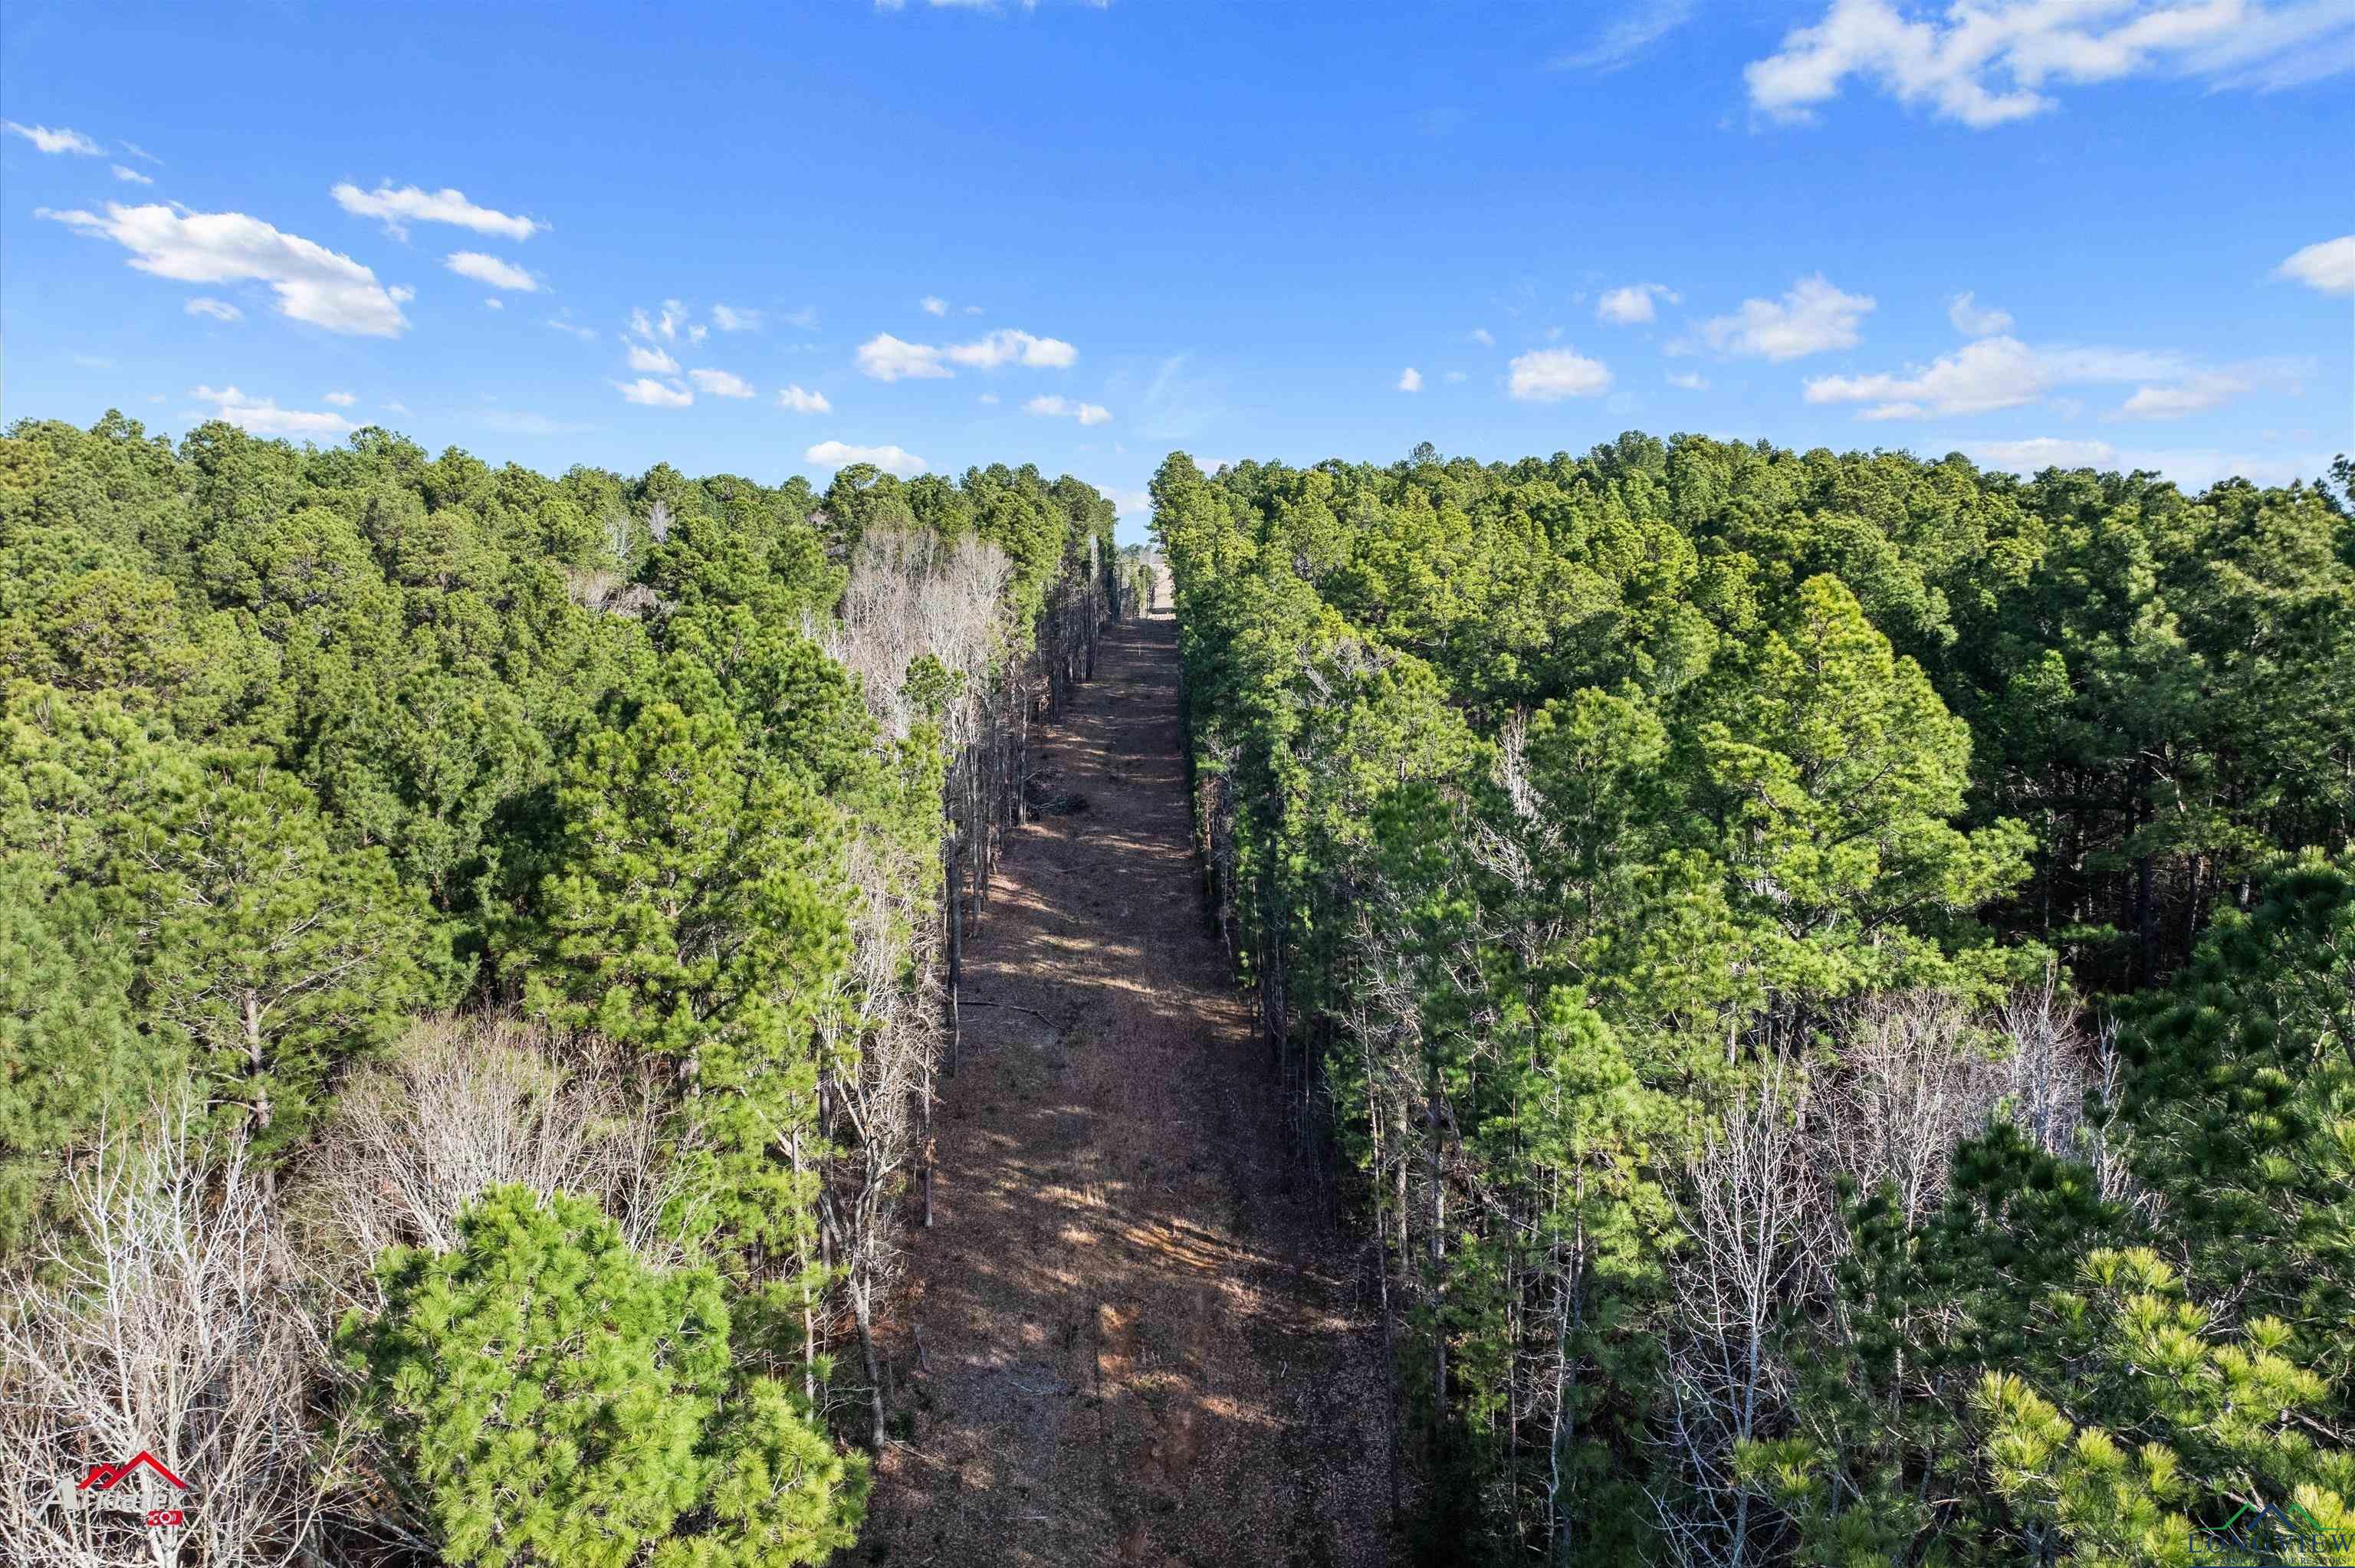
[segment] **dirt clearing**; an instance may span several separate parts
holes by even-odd
[[[1267,1564],[1351,1568],[1385,1563],[1388,1432],[1379,1346],[1356,1261],[1290,1163],[1265,1057],[1218,945],[1203,929],[1184,797],[1173,621],[1164,615],[1109,629],[1092,681],[1043,740],[1050,812],[1012,838],[981,929],[965,946],[963,1067],[941,1103],[934,1227],[912,1234],[911,1288],[891,1326],[896,1441],[883,1458],[860,1559],[899,1565]]]

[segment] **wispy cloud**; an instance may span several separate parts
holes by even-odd
[[[452,252],[445,260],[445,266],[452,271],[495,288],[515,291],[537,292],[540,286],[538,280],[527,270],[500,258],[478,251]]]
[[[477,423],[486,429],[506,434],[542,437],[576,433],[593,429],[591,425],[559,420],[540,413],[519,410],[488,409],[475,416]]]
[[[1633,5],[1584,47],[1548,62],[1552,69],[1610,72],[1623,68],[1689,18],[1694,8],[1692,0],[1643,0]]]
[[[1966,291],[1949,300],[1948,315],[1953,327],[1966,336],[1977,338],[2009,333],[2014,324],[2013,317],[2007,312],[1997,308],[1982,308],[1976,304],[1973,292]]]
[[[947,377],[954,374],[951,365],[986,369],[1015,364],[1031,367],[1065,368],[1077,362],[1076,349],[1069,343],[1014,329],[1000,329],[971,343],[943,346],[907,342],[889,334],[879,334],[858,346],[856,361],[862,373],[878,381]]]
[[[1034,415],[1071,418],[1083,426],[1092,426],[1110,421],[1112,414],[1102,405],[1068,399],[1060,396],[1040,396],[1030,399],[1023,405],[1024,411]]]
[[[251,398],[233,386],[219,389],[199,385],[190,393],[197,399],[215,405],[212,416],[258,435],[282,437],[332,436],[345,433],[355,428],[348,419],[327,410],[281,409],[271,397]]]
[[[28,125],[11,121],[0,121],[0,129],[31,142],[39,152],[48,154],[67,154],[89,156],[103,156],[104,149],[98,142],[80,132],[66,128],[52,128],[43,125]]]
[[[2355,69],[2355,11],[2334,0],[2167,0],[2137,5],[2126,0],[2000,0],[1935,9],[1887,0],[1833,0],[1818,22],[1789,32],[1775,53],[1744,69],[1751,103],[1771,119],[1808,120],[1854,79],[1904,104],[1981,130],[2041,115],[2056,106],[2052,87],[2089,85],[2147,74],[2202,78],[2217,87],[2279,88]]]
[[[2197,493],[2222,480],[2238,476],[2266,486],[2318,477],[2328,467],[2328,454],[2200,448],[2120,448],[2104,440],[2041,437],[2021,440],[1928,443],[1940,450],[1954,448],[1987,466],[2031,474],[2048,468],[2087,468],[2158,472],[2189,493]]]
[[[755,396],[755,388],[737,375],[724,370],[707,368],[695,368],[687,371],[687,375],[698,389],[709,395],[736,398],[750,398]]]
[[[658,335],[666,342],[700,343],[708,334],[708,327],[690,323],[687,305],[676,299],[666,299],[657,313],[651,315],[643,308],[634,309],[629,319],[629,330],[642,337],[650,340]]]
[[[613,383],[626,402],[648,407],[680,408],[690,406],[694,400],[693,393],[686,387],[650,377],[641,377],[634,381]]]
[[[2293,378],[2300,367],[2289,362],[2253,363],[2231,372],[2203,371],[2172,353],[2097,346],[2032,346],[2007,334],[1977,339],[1956,352],[1898,373],[1817,377],[1804,383],[1807,403],[1866,403],[1858,417],[1869,419],[1900,419],[1977,414],[2025,406],[2065,387],[2128,383],[2144,384],[2118,412],[2128,418],[2170,418],[2216,405],[2259,379]]]
[[[379,221],[393,237],[406,238],[409,224],[425,222],[446,224],[522,242],[548,226],[532,218],[480,207],[453,187],[430,192],[414,185],[400,187],[382,185],[368,192],[348,182],[333,186],[330,193],[346,212]]]

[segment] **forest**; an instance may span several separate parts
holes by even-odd
[[[1100,627],[1137,602],[1140,553],[1113,548],[1113,505],[1083,482],[1000,465],[905,482],[854,463],[827,486],[576,467],[555,480],[365,428],[338,448],[295,447],[208,421],[176,443],[112,413],[91,429],[25,419],[0,439],[0,1554],[18,1563],[691,1565],[817,1563],[856,1539],[886,1414],[873,1330],[899,1275],[902,1230],[928,1216],[931,1115],[955,1040],[954,968],[1007,832],[1023,819],[1031,733],[1089,673]],[[148,1450],[202,1499],[167,1528],[77,1502],[73,1478]]]
[[[1388,1505],[1401,1559],[1441,1564],[2188,1564],[2243,1511],[2355,1530],[2355,464],[2286,489],[2052,469],[2029,481],[1946,460],[1625,435],[1579,458],[1199,467],[1173,453],[1151,485],[1160,559],[1114,545],[1113,503],[1082,482],[1001,465],[903,480],[853,463],[828,483],[494,467],[371,427],[323,449],[203,423],[176,443],[114,414],[91,428],[20,420],[0,442],[0,1439],[20,1456],[0,1494],[12,1562],[717,1568],[871,1556],[859,1533],[884,1454],[911,1430],[886,1340],[933,1196],[934,1125],[959,1059],[961,955],[1045,776],[1033,748],[1093,670],[1103,629],[1174,591],[1188,790],[1207,922],[1230,953],[1292,1173],[1361,1261],[1391,1404]],[[198,1487],[168,1531],[77,1500],[71,1478],[144,1449]]]
[[[2029,481],[1945,460],[1625,435],[1586,454],[1489,464],[1421,449],[1392,465],[1165,462],[1151,489],[1179,616],[1194,816],[1211,907],[1251,999],[1304,1172],[1363,1238],[1391,1368],[1393,1487],[1423,1562],[1599,1564],[2182,1564],[2244,1513],[2355,1529],[2355,469],[2271,490],[2235,480],[2190,496],[2152,474],[2050,470]]]

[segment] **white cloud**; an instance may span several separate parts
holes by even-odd
[[[1604,364],[1566,348],[1530,351],[1510,360],[1509,395],[1519,400],[1548,402],[1572,397],[1590,396],[1608,390],[1614,378]]]
[[[1466,373],[1460,371],[1452,370],[1444,374],[1444,380],[1450,385],[1461,383],[1467,379]]]
[[[1397,390],[1407,392],[1418,392],[1423,388],[1423,381],[1421,373],[1415,367],[1410,366],[1404,369],[1395,385]]]
[[[307,436],[341,434],[356,428],[347,420],[333,412],[279,409],[271,398],[250,398],[232,386],[218,390],[202,385],[191,390],[195,398],[216,405],[214,416],[259,436]]]
[[[1987,128],[2038,115],[2055,106],[2047,87],[2109,81],[2148,71],[2209,78],[2216,86],[2280,87],[2348,69],[2355,13],[2327,0],[1990,0],[1948,7],[1934,19],[1917,19],[1894,0],[1834,0],[1818,23],[1786,34],[1777,53],[1744,68],[1753,106],[1779,120],[1806,120],[1854,76],[1902,102],[1975,128]]]
[[[942,317],[947,314],[949,307],[948,302],[941,297],[927,295],[920,302],[920,307],[925,313],[937,317]]]
[[[2048,467],[2073,468],[2107,466],[2115,459],[2115,450],[2109,443],[2089,440],[2074,440],[2043,437],[2019,440],[1973,443],[1963,450],[1987,465],[2026,473],[2037,472]]]
[[[1068,399],[1059,396],[1039,396],[1032,398],[1024,404],[1024,411],[1034,415],[1072,418],[1082,426],[1092,426],[1110,421],[1112,417],[1108,409],[1100,405]]]
[[[86,211],[36,210],[36,216],[58,220],[86,235],[115,240],[132,252],[130,265],[155,275],[184,282],[216,283],[259,279],[276,291],[283,315],[341,333],[393,337],[409,326],[395,293],[385,290],[368,267],[241,213],[188,213],[158,204],[128,207],[109,202],[103,218]]]
[[[1910,366],[1907,374],[1817,377],[1805,383],[1807,403],[1861,402],[1872,404],[1859,417],[1875,419],[1974,414],[2025,405],[2062,385],[2169,378],[2184,374],[2183,363],[2171,355],[2094,347],[2033,348],[2008,335],[1979,339],[1923,366]]]
[[[498,289],[535,293],[539,288],[538,281],[528,271],[497,257],[477,251],[461,251],[449,254],[444,265],[453,272]]]
[[[723,370],[697,367],[687,372],[688,377],[698,388],[709,395],[738,398],[751,398],[756,395],[753,387],[736,375]]]
[[[119,144],[127,154],[160,165],[165,161],[137,144],[127,140],[123,140]]]
[[[924,461],[896,445],[869,446],[850,444],[837,440],[828,440],[811,445],[805,452],[805,461],[830,468],[837,468],[855,463],[865,463],[903,478],[921,472],[928,466]]]
[[[1856,344],[1860,319],[1877,307],[1872,297],[1845,293],[1819,273],[1798,281],[1779,301],[1746,299],[1736,313],[1710,319],[1699,325],[1700,337],[1712,348],[1728,355],[1761,356],[1778,362]]]
[[[596,341],[600,334],[596,330],[559,318],[549,318],[544,324],[586,342]]]
[[[635,371],[669,375],[677,373],[678,366],[676,360],[663,349],[647,344],[630,343],[625,344],[628,369]]]
[[[667,342],[677,342],[683,335],[689,344],[702,341],[709,332],[704,326],[688,324],[687,306],[676,299],[663,301],[658,315],[650,319],[645,309],[633,309],[629,328],[640,335],[650,339],[657,334]]]
[[[986,406],[997,406],[1001,401],[999,395],[994,392],[988,392],[980,395],[976,400],[981,404]]]
[[[27,125],[12,121],[0,121],[0,128],[31,142],[40,153],[48,154],[66,154],[93,156],[103,155],[103,148],[96,141],[79,132],[64,128],[54,129],[41,125]]]
[[[1492,334],[1484,328],[1475,328],[1468,334],[1470,340],[1485,346],[1494,346],[1496,341]]]
[[[2275,276],[2295,281],[2325,293],[2355,293],[2355,233],[2307,245],[2287,258],[2276,270]]]
[[[2138,387],[2118,409],[2119,417],[2170,420],[2214,408],[2248,390],[2248,384],[2237,376],[2218,373],[2200,373],[2171,385],[2147,385]]]
[[[1955,329],[1969,337],[1979,338],[2009,333],[2014,324],[2012,316],[2007,312],[1995,308],[1981,308],[1976,305],[1973,292],[1967,291],[1951,298],[1948,306],[1949,319]]]
[[[1553,68],[1609,72],[1625,66],[1661,37],[1684,23],[1693,12],[1692,0],[1641,0],[1583,48],[1549,62]]]
[[[183,306],[186,314],[204,316],[224,322],[234,322],[241,319],[242,311],[234,304],[214,298],[200,296],[187,300]]]
[[[1710,382],[1699,373],[1668,373],[1666,378],[1669,385],[1687,390],[1704,391],[1709,389]]]
[[[970,344],[951,345],[943,351],[950,361],[971,367],[991,368],[1012,362],[1032,367],[1066,368],[1076,362],[1076,348],[1063,340],[1039,337],[1019,330],[999,329]]]
[[[387,293],[396,303],[407,303],[415,298],[415,289],[406,285],[394,285],[388,289]]]
[[[1000,329],[969,344],[943,346],[905,342],[890,334],[881,334],[859,345],[856,355],[859,369],[870,377],[887,382],[903,378],[943,378],[954,375],[948,364],[990,369],[1011,363],[1036,367],[1067,367],[1076,361],[1076,349],[1062,340],[1038,337],[1022,330]]]
[[[483,207],[468,200],[462,192],[450,188],[430,193],[414,185],[396,188],[385,184],[369,193],[347,182],[332,186],[331,195],[350,214],[380,221],[392,236],[405,238],[410,222],[442,223],[522,242],[548,226],[531,218]]]
[[[862,373],[875,379],[889,382],[903,378],[945,378],[954,374],[941,363],[942,351],[938,347],[905,342],[889,334],[880,334],[858,347],[857,363]]]
[[[382,406],[386,411],[408,417],[411,411],[402,403],[398,401],[389,401]]]
[[[712,323],[724,332],[755,331],[763,324],[763,313],[758,310],[730,306],[723,303],[715,303],[711,309]]]
[[[1106,498],[1114,503],[1117,515],[1123,518],[1139,518],[1150,516],[1152,503],[1149,492],[1140,489],[1132,489],[1108,484],[1100,484],[1094,487]]]
[[[823,394],[807,390],[796,384],[790,385],[779,393],[777,400],[780,406],[794,412],[807,414],[831,412],[831,405]]]
[[[806,306],[787,313],[783,318],[788,324],[805,330],[815,330],[818,324],[819,313],[815,306]]]
[[[323,401],[339,407],[351,407],[357,402],[357,396],[347,391],[331,391],[323,395]]]
[[[2198,493],[2221,480],[2237,475],[2264,485],[2285,484],[2296,479],[2312,479],[2328,466],[2327,453],[2266,453],[2211,449],[2119,449],[2105,441],[2035,438],[2022,440],[1962,443],[1961,450],[1985,465],[2031,474],[2048,467],[2073,468],[2085,467],[2158,473],[2188,493]]]
[[[641,377],[634,382],[613,382],[626,402],[651,407],[677,408],[690,406],[694,400],[692,391],[674,384],[667,384],[650,377]]]
[[[116,181],[151,186],[154,183],[153,177],[121,164],[111,164],[111,171]]]
[[[1603,294],[1598,302],[1596,312],[1597,319],[1608,323],[1625,325],[1652,322],[1655,318],[1655,298],[1672,304],[1681,302],[1681,297],[1675,291],[1657,283],[1642,282],[1611,290]]]

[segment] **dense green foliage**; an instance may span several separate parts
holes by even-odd
[[[0,442],[0,1258],[71,1241],[66,1179],[104,1135],[191,1085],[206,1148],[264,1172],[296,1223],[318,1209],[339,1088],[429,1012],[517,1011],[547,1025],[554,1076],[614,1059],[649,1102],[658,1141],[615,1187],[662,1196],[625,1244],[590,1198],[481,1192],[481,1173],[411,1206],[474,1200],[455,1249],[410,1248],[357,1287],[320,1260],[373,1372],[357,1411],[452,1563],[814,1562],[855,1529],[863,1487],[827,1428],[845,1399],[832,1342],[849,1315],[862,1336],[931,1092],[945,878],[968,919],[992,838],[1018,809],[1018,733],[1085,671],[1099,621],[1135,586],[1111,549],[1112,506],[1080,482],[999,466],[906,482],[853,465],[825,491],[655,468],[635,480],[581,467],[555,479],[363,429],[339,449],[298,449],[208,423],[176,446],[112,414],[91,429],[26,420]],[[856,578],[900,565],[921,594],[960,561],[981,588],[957,654],[919,644],[874,657],[840,616]],[[370,1229],[421,1240],[434,1227],[395,1216]]]
[[[1180,453],[1156,478],[1156,530],[1177,580],[1197,811],[1217,917],[1233,944],[1314,1168],[1339,1173],[1378,1237],[1431,1558],[1604,1563],[2169,1562],[2238,1505],[2296,1499],[2321,1518],[2355,1495],[2349,1247],[2355,1234],[2355,519],[2329,484],[2182,493],[2149,476],[2051,471],[2025,482],[1965,463],[1627,436],[1581,459],[1234,467],[1209,479]]]
[[[513,1187],[490,1191],[466,1214],[458,1248],[442,1255],[400,1250],[380,1262],[388,1302],[378,1320],[354,1330],[351,1350],[366,1367],[373,1402],[442,1533],[444,1561],[454,1564],[708,1565],[815,1563],[852,1540],[864,1478],[864,1457],[840,1457],[773,1380],[738,1380],[720,1285],[709,1272],[652,1270],[591,1202],[560,1196],[544,1207],[531,1193]],[[709,1525],[674,1536],[679,1520],[709,1506]]]

